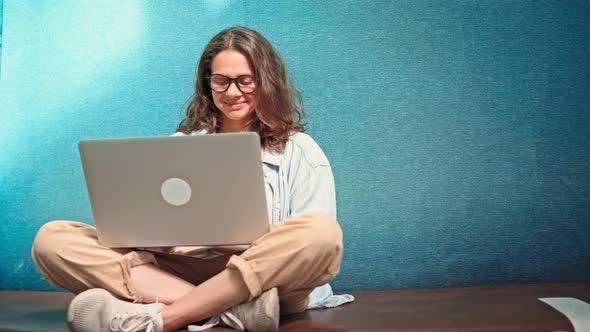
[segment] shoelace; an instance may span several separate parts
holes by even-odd
[[[148,314],[144,313],[138,313],[127,316],[116,315],[111,321],[109,327],[111,331],[118,332],[136,332],[141,331],[150,332],[154,332],[155,328],[154,326],[155,324],[152,317]],[[129,327],[124,325],[129,324]]]
[[[203,325],[188,325],[188,332],[194,332],[203,331],[211,328],[218,325],[222,322],[227,325],[239,331],[244,331],[245,327],[242,321],[229,311],[226,311],[214,316],[213,316]]]

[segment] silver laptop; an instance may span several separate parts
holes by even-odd
[[[209,135],[95,140],[80,141],[79,147],[99,242],[107,247],[155,247],[166,246],[250,244],[269,229],[259,138],[258,134],[249,132]]]

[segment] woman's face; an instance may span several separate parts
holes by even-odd
[[[238,131],[247,130],[246,125],[253,115],[256,99],[255,92],[247,94],[242,92],[238,87],[236,81],[232,81],[225,92],[217,92],[212,90],[212,94],[215,106],[222,112],[222,131]],[[216,55],[213,59],[211,66],[211,75],[222,75],[232,79],[236,78],[243,75],[249,75],[253,76],[253,71],[247,58],[240,53],[234,50],[224,50]],[[243,87],[242,90],[247,90]]]

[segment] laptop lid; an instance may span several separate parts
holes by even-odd
[[[208,135],[91,140],[80,141],[79,148],[99,241],[102,245],[110,247],[157,247],[161,246],[249,244],[269,230],[259,137],[255,132]]]

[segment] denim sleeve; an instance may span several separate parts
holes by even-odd
[[[300,215],[302,214],[318,212],[326,214],[336,219],[336,201],[334,180],[331,168],[329,164],[315,165],[302,158],[298,168],[297,175],[291,188],[290,197],[290,205],[291,211],[290,216]]]

